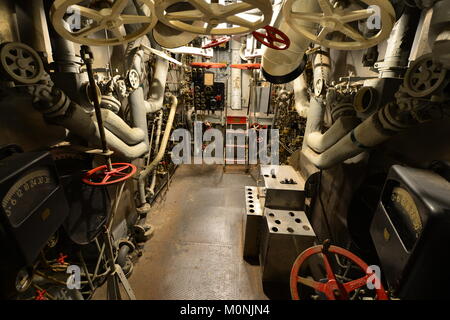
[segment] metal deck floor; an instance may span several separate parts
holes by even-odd
[[[242,259],[243,245],[243,221],[245,209],[244,185],[257,185],[251,176],[243,173],[224,173],[222,166],[183,165],[178,168],[172,180],[168,192],[160,197],[149,216],[148,221],[155,229],[153,236],[145,245],[143,255],[135,265],[133,273],[130,278],[130,283],[138,299],[267,299],[262,290],[259,266],[251,266]]]

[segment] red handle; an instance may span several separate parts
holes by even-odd
[[[292,298],[295,300],[299,300],[298,284],[300,283],[322,293],[330,300],[340,299],[345,300],[349,299],[349,294],[356,289],[366,286],[369,278],[373,276],[377,277],[369,272],[368,265],[361,259],[349,251],[340,247],[334,246],[329,247],[328,252],[342,256],[344,256],[362,269],[366,275],[358,279],[343,283],[336,278],[327,255],[328,254],[323,254],[323,245],[319,245],[307,249],[298,256],[291,270],[290,281],[290,286]],[[312,256],[318,254],[322,254],[322,258],[325,268],[327,276],[327,282],[319,282],[312,279],[299,276],[298,274],[304,262]],[[379,279],[377,279],[380,284],[380,288],[375,288],[377,300],[388,300],[388,297]]]
[[[194,62],[190,64],[192,65],[190,66],[195,67],[208,68],[226,68],[228,64],[220,63],[200,62]]]
[[[279,30],[273,27],[269,26],[265,26],[264,28],[266,32],[262,33],[257,31],[252,32],[252,34],[256,39],[259,42],[270,48],[277,50],[285,50],[289,48],[290,44],[290,40],[286,34]],[[280,44],[282,45],[277,45],[276,43]]]
[[[219,46],[223,44],[228,42],[230,39],[230,37],[220,37],[222,38],[214,39],[209,43],[203,46],[202,45],[202,49],[206,49]]]
[[[244,70],[248,70],[259,69],[261,68],[261,64],[257,63],[253,64],[234,64],[230,65],[231,68],[235,68]]]
[[[129,163],[112,163],[112,170],[108,172],[107,166],[105,165],[95,168],[91,170],[86,173],[82,180],[86,184],[94,186],[102,186],[114,184],[128,179],[136,173],[137,169],[135,166]]]

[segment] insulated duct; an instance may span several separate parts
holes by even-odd
[[[306,137],[307,145],[316,152],[321,153],[327,150],[343,137],[357,125],[361,122],[356,116],[345,116],[339,117],[327,131],[323,135],[321,131],[324,109],[320,101],[313,97],[311,97],[310,108],[312,117],[308,117],[308,122],[313,119],[317,121],[310,121],[317,124],[310,128],[310,133]]]
[[[149,90],[150,94],[150,98],[145,103],[145,108],[147,113],[153,113],[158,111],[162,109],[163,105],[165,89],[166,85],[167,77],[169,69],[169,62],[161,57],[156,57],[155,65],[154,70],[154,75],[152,80],[150,84],[150,88]]]
[[[283,17],[281,17],[279,22],[274,25],[277,28],[287,35],[291,42],[290,47],[285,50],[277,50],[266,47],[264,48],[262,60],[262,72],[265,78],[272,83],[280,84],[289,82],[295,79],[303,72],[306,62],[305,53],[310,43],[310,40],[300,35],[291,29]],[[293,7],[294,10],[306,12],[314,12],[319,10],[318,3],[317,1],[296,1]],[[302,24],[306,27],[312,27],[314,23],[306,22]]]
[[[300,116],[307,119],[309,105],[307,88],[307,84],[304,75],[302,74],[293,81],[293,85],[294,93],[295,104],[294,105],[295,109]]]
[[[33,97],[33,103],[35,108],[43,114],[46,120],[53,124],[62,126],[67,129],[72,133],[88,141],[91,146],[101,146],[100,133],[93,113],[86,110],[76,103],[72,101],[60,90],[53,86],[52,82],[48,80],[47,84],[30,87],[29,92]],[[113,112],[106,109],[102,109],[102,113],[104,121],[106,138],[109,148],[122,158],[132,159],[138,158],[148,151],[148,147],[143,141],[145,133],[137,128],[131,128],[120,118]],[[45,76],[49,79],[49,75]]]
[[[372,115],[364,121],[353,130],[324,152],[319,154],[308,148],[301,152],[318,168],[323,169],[327,169],[336,165],[346,160],[356,156],[386,141],[394,135],[407,129],[417,123],[411,117],[399,116],[400,112],[398,105],[394,103],[390,103]]]

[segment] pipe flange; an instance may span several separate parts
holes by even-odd
[[[301,61],[299,66],[291,72],[288,74],[280,76],[277,76],[269,74],[262,66],[261,70],[262,74],[267,81],[274,84],[284,84],[290,82],[294,80],[302,74],[305,69],[306,65],[306,56],[305,54],[303,58]]]
[[[50,118],[60,116],[65,114],[68,109],[70,105],[71,101],[62,91],[58,90],[60,94],[60,98],[57,103],[56,103],[48,109],[47,109],[41,113],[43,113],[45,117]]]
[[[354,98],[353,105],[354,109],[358,112],[363,113],[367,112],[372,109],[375,105],[377,100],[377,90],[372,87],[362,87],[362,88],[358,90]]]
[[[82,91],[84,94],[88,102],[92,105],[93,103],[93,98],[91,93],[90,86],[89,82],[87,82],[82,85]],[[96,85],[96,93],[98,97],[100,105],[102,101],[102,94],[100,89],[98,85]]]
[[[44,75],[44,68],[42,60],[36,51],[30,47],[22,43],[16,42],[8,42],[0,45],[0,69],[2,73],[7,79],[19,84],[24,84],[28,85],[38,83]]]
[[[432,54],[426,54],[414,61],[406,72],[403,84],[406,92],[413,97],[418,98],[424,97],[432,94],[442,88],[446,78],[447,70],[437,63],[433,61],[433,57]]]
[[[149,203],[145,203],[141,206],[136,208],[136,210],[139,215],[140,216],[144,216],[151,211],[151,205]]]
[[[130,241],[126,239],[120,239],[117,244],[117,248],[119,248],[119,250],[122,246],[126,246],[129,247],[129,253],[132,253],[136,248],[134,244]]]
[[[107,109],[110,110],[116,114],[119,113],[121,107],[121,103],[115,97],[111,95],[103,95],[101,98],[101,105],[100,103],[101,108]]]

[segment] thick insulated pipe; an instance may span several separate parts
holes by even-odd
[[[139,128],[130,128],[126,122],[112,111],[107,109],[101,109],[102,116],[105,128],[116,135],[119,138],[129,145],[134,145],[143,142],[145,138],[146,134]]]
[[[412,126],[414,122],[400,122],[396,120],[392,114],[398,113],[398,106],[395,104],[389,104],[372,115],[368,118],[335,144],[323,153],[318,154],[309,148],[304,149],[302,152],[317,168],[326,169],[338,164],[386,141],[391,137],[400,132]]]
[[[147,146],[149,145],[148,131],[147,114],[144,103],[144,94],[143,89],[141,86],[130,94],[128,99],[130,104],[131,116],[132,122],[134,127],[141,129],[145,134],[144,141]]]
[[[300,116],[304,118],[308,118],[307,117],[309,105],[307,88],[307,84],[304,75],[302,74],[293,81],[293,85],[294,93],[295,104],[294,105],[295,109]]]
[[[147,113],[152,113],[161,110],[163,106],[164,96],[167,77],[168,73],[169,65],[168,61],[160,57],[156,57],[156,60],[154,70],[154,75],[150,85],[149,94],[150,92],[150,97],[145,106]]]
[[[308,148],[308,142],[307,144],[308,136],[313,132],[321,132],[323,126],[323,122],[325,111],[324,105],[321,98],[317,99],[315,97],[311,97],[310,102],[309,109],[308,107],[307,121],[305,129],[304,138],[302,148],[304,150]]]
[[[307,142],[308,146],[316,152],[321,153],[325,151],[331,147],[361,122],[360,119],[354,116],[345,116],[337,119],[337,121],[323,134],[318,131],[310,133],[307,137]]]
[[[287,83],[297,78],[303,71],[305,63],[304,59],[305,53],[311,41],[308,39],[300,35],[290,28],[283,16],[275,27],[285,33],[291,41],[290,47],[286,50],[277,50],[266,47],[264,48],[262,60],[262,73],[267,80],[273,83]],[[296,1],[293,6],[294,11],[313,12],[320,10],[319,9],[317,1]],[[302,24],[306,27],[312,27],[313,23],[309,22],[305,22]]]
[[[420,15],[420,11],[416,9],[406,6],[403,14],[395,24],[388,39],[386,51],[383,62],[376,63],[375,66],[380,72],[379,78],[402,78],[408,66],[408,60],[414,40],[414,34],[417,28],[416,22],[419,21]]]
[[[98,146],[100,145],[100,135],[97,124],[94,120],[91,113],[87,113],[84,109],[75,103],[71,102],[69,109],[65,116],[53,118],[50,120],[54,123],[63,126],[71,132],[81,137],[92,144]],[[109,130],[105,130],[106,141],[111,150],[113,150],[118,155],[128,159],[134,159],[140,157],[148,151],[147,145],[143,142],[137,144],[132,146],[128,145]],[[125,124],[121,131],[131,130],[131,128]]]
[[[173,95],[170,96],[171,102],[170,111],[164,133],[159,150],[157,154],[151,163],[147,166],[146,166],[144,170],[140,172],[139,177],[139,194],[141,205],[145,205],[146,203],[145,185],[145,181],[148,176],[156,167],[162,159],[166,150],[167,145],[169,140],[173,124],[178,103],[178,99]]]

